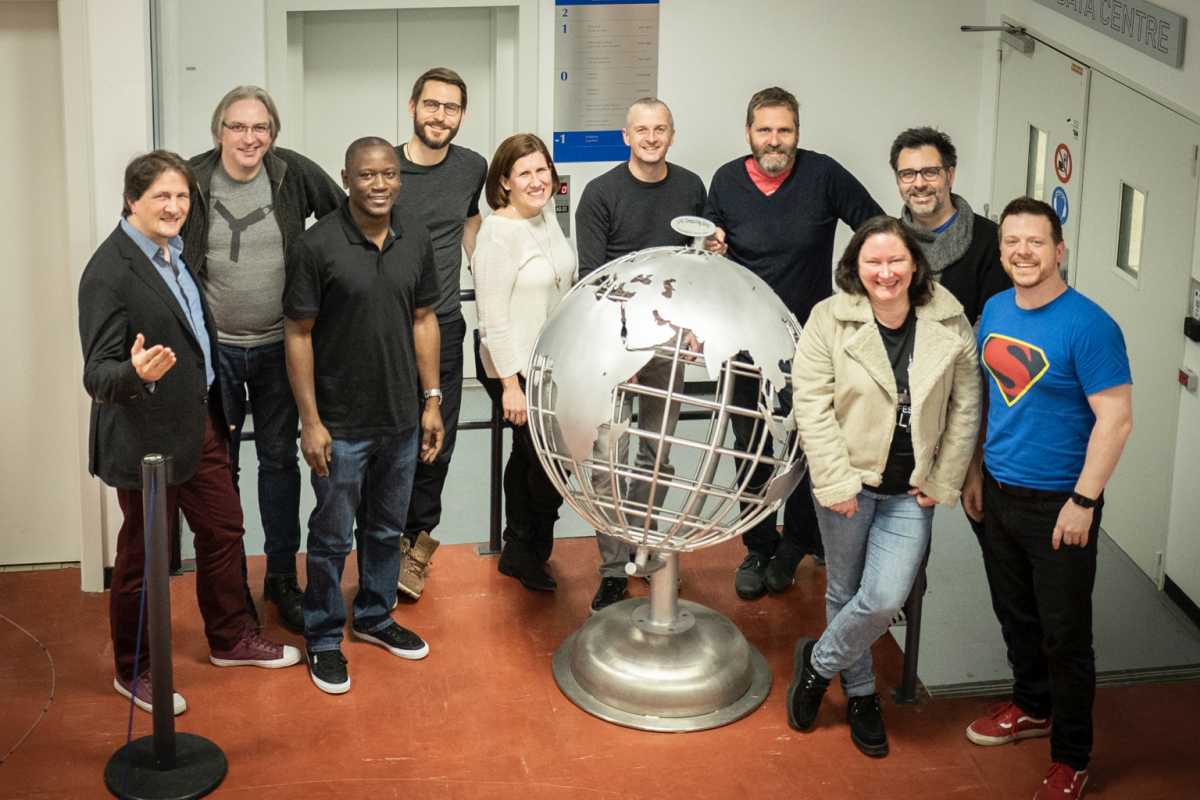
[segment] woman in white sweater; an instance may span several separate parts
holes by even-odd
[[[538,459],[526,423],[525,373],[539,330],[573,282],[577,259],[553,216],[551,200],[560,186],[557,173],[545,144],[534,134],[515,134],[501,144],[492,159],[485,185],[485,198],[494,212],[484,220],[478,233],[472,267],[475,282],[479,329],[477,356],[485,374],[478,376],[494,402],[502,404],[504,419],[513,426],[513,446],[504,474],[506,523],[505,542],[498,566],[500,573],[516,578],[530,590],[553,591],[557,584],[545,568],[553,547],[553,527],[563,500],[546,475]]]

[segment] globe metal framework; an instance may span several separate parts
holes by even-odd
[[[761,704],[770,688],[770,674],[765,661],[728,619],[701,605],[678,598],[678,554],[717,544],[745,531],[778,508],[803,476],[804,464],[788,402],[782,402],[790,385],[790,363],[801,327],[770,287],[743,267],[700,248],[696,246],[652,248],[613,261],[575,286],[543,327],[526,373],[530,432],[542,464],[567,503],[591,525],[636,547],[636,557],[625,570],[651,579],[650,599],[630,598],[598,612],[556,651],[553,670],[562,691],[580,707],[606,720],[641,729],[681,731],[710,728],[736,720]],[[732,426],[742,426],[750,445],[741,451],[733,446]],[[689,392],[696,379],[707,379],[711,392]]]

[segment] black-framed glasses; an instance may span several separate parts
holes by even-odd
[[[257,136],[265,136],[270,134],[272,126],[268,123],[261,123],[250,125],[242,123],[223,123],[222,124],[225,129],[238,136],[244,135],[248,130]]]
[[[914,182],[918,174],[926,181],[934,181],[944,173],[946,168],[942,166],[930,166],[919,169],[904,169],[896,171],[896,175],[899,181],[906,184]]]
[[[442,102],[432,99],[426,99],[421,101],[421,105],[425,111],[431,114],[437,113],[439,108],[444,109],[446,115],[451,116],[457,116],[462,112],[463,108],[462,104],[451,102]]]

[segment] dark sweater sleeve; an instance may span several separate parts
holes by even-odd
[[[306,216],[311,213],[318,219],[337,209],[345,198],[345,192],[319,165],[301,154],[292,152],[291,156],[294,168],[298,168],[301,173],[306,201]]]
[[[988,221],[986,225],[980,224],[976,225],[976,234],[985,237],[987,250],[980,264],[980,272],[978,278],[978,288],[979,294],[976,307],[981,310],[992,296],[1008,289],[1012,286],[1010,278],[1004,270],[999,257],[998,233],[996,226]]]
[[[607,241],[611,212],[596,179],[589,183],[585,188],[575,215],[577,252],[578,258],[578,277],[582,279],[595,270],[606,263]]]
[[[830,201],[838,217],[853,229],[857,230],[866,220],[885,213],[862,184],[843,166],[831,159],[828,186]]]
[[[719,168],[713,176],[704,205],[703,216],[727,232],[725,214],[722,208],[722,185],[724,181],[722,174],[723,168]]]

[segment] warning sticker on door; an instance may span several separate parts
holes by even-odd
[[[1054,155],[1054,167],[1056,175],[1061,183],[1066,183],[1070,180],[1073,170],[1073,162],[1071,153],[1066,143],[1060,143],[1056,148]]]
[[[1061,224],[1066,225],[1069,214],[1069,203],[1067,194],[1063,187],[1059,186],[1054,189],[1052,194],[1051,205],[1059,218]]]

